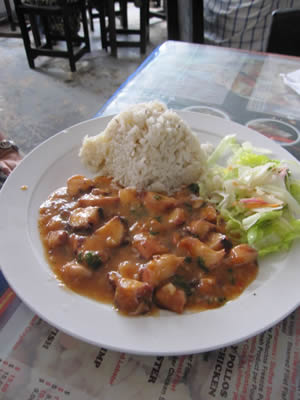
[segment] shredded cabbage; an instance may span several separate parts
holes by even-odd
[[[227,233],[235,243],[247,243],[255,248],[260,256],[279,251],[288,250],[295,239],[300,238],[300,181],[293,178],[287,162],[271,159],[269,150],[255,148],[248,142],[239,145],[235,135],[228,135],[222,139],[216,148],[208,157],[207,163],[208,167],[204,177],[199,183],[200,193],[204,199],[214,202],[226,222]]]

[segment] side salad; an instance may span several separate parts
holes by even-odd
[[[201,196],[214,202],[226,222],[227,233],[235,243],[246,242],[258,251],[259,256],[264,256],[270,253],[288,250],[295,238],[300,238],[300,181],[294,178],[290,169],[291,164],[295,164],[294,167],[300,169],[297,163],[276,160],[271,158],[270,153],[264,149],[258,149],[247,142],[239,144],[234,134],[224,137],[215,149],[208,155],[206,172],[199,185]]]

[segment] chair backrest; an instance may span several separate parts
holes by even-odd
[[[22,37],[27,58],[30,68],[35,68],[35,59],[37,56],[60,57],[69,59],[69,62],[71,71],[76,71],[76,63],[85,53],[90,51],[90,45],[87,22],[85,4],[86,0],[63,0],[49,1],[49,5],[44,4],[43,0],[32,1],[32,3],[21,0],[14,0],[16,13],[18,17]],[[57,40],[66,42],[66,49],[57,48],[53,46]],[[83,36],[77,35],[81,22],[83,27]],[[39,16],[40,28],[37,24],[37,16]],[[31,36],[28,35],[31,30]],[[40,34],[43,30],[43,35]]]
[[[281,9],[275,10],[272,14],[272,19],[269,34],[267,45],[267,52],[296,56],[300,56],[300,9]]]

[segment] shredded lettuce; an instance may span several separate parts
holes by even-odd
[[[282,217],[281,217],[263,221],[259,220],[255,225],[250,228],[247,234],[248,243],[257,249],[260,256],[264,256],[270,253],[287,250],[289,249],[294,239],[300,238],[300,221],[291,217],[290,218]]]
[[[269,150],[255,148],[249,143],[239,144],[235,135],[228,135],[222,139],[216,148],[208,158],[208,168],[199,185],[201,196],[215,203],[226,223],[227,233],[235,243],[247,243],[256,249],[261,257],[273,252],[288,250],[294,240],[300,238],[300,180],[296,180],[293,176],[287,162],[272,159]]]
[[[233,150],[237,147],[239,147],[239,145],[236,139],[235,135],[226,135],[220,142],[213,152],[209,157],[207,161],[208,161],[208,165],[210,166],[214,165],[214,163],[218,162],[225,154],[231,150]]]
[[[290,181],[289,188],[290,194],[296,199],[299,204],[300,202],[300,181],[292,181],[291,183]]]
[[[248,150],[243,150],[238,156],[236,161],[238,165],[242,165],[250,167],[255,167],[260,166],[266,164],[270,162],[270,159],[268,156],[260,154],[255,154]],[[278,163],[278,161],[272,160],[271,161],[274,163]]]

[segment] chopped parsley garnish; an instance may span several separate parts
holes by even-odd
[[[191,296],[192,295],[192,291],[191,286],[183,277],[179,275],[175,275],[172,279],[172,283],[178,288],[183,290],[186,294],[187,296]]]
[[[192,184],[188,185],[188,188],[193,194],[198,195],[199,195],[199,185],[195,183],[190,183]]]
[[[200,257],[197,257],[197,263],[198,267],[202,269],[204,272],[208,273],[209,271],[209,270],[205,264],[205,263],[202,257],[198,256]]]
[[[159,234],[161,232],[157,231],[154,231],[150,230],[149,233],[154,236]]]
[[[84,262],[83,261],[83,253],[81,252],[79,253],[78,253],[77,257],[77,261],[80,263]]]
[[[228,268],[228,270],[227,270],[229,274],[229,279],[231,284],[234,285],[236,284],[236,280],[234,276],[234,272],[232,268]]]
[[[153,198],[158,201],[159,200],[160,200],[163,198],[159,195],[154,195]]]
[[[98,252],[88,251],[84,253],[84,260],[89,267],[95,270],[99,268],[102,264],[102,261],[100,257],[97,253]]]
[[[100,206],[98,209],[98,213],[99,217],[103,219],[104,217],[104,212],[102,208]]]
[[[225,302],[226,301],[226,297],[218,297],[218,302],[221,303]]]
[[[136,207],[138,208],[132,208],[130,209],[130,213],[136,217],[136,218],[140,218],[148,215],[148,213],[146,209],[143,205],[139,205],[139,206]]]
[[[188,211],[191,212],[193,211],[193,208],[191,204],[187,202],[184,202],[184,206],[187,207]]]
[[[192,263],[192,257],[188,256],[186,258],[185,256],[184,262],[189,264]]]
[[[155,216],[154,219],[160,223],[162,222],[162,217],[160,216]]]

